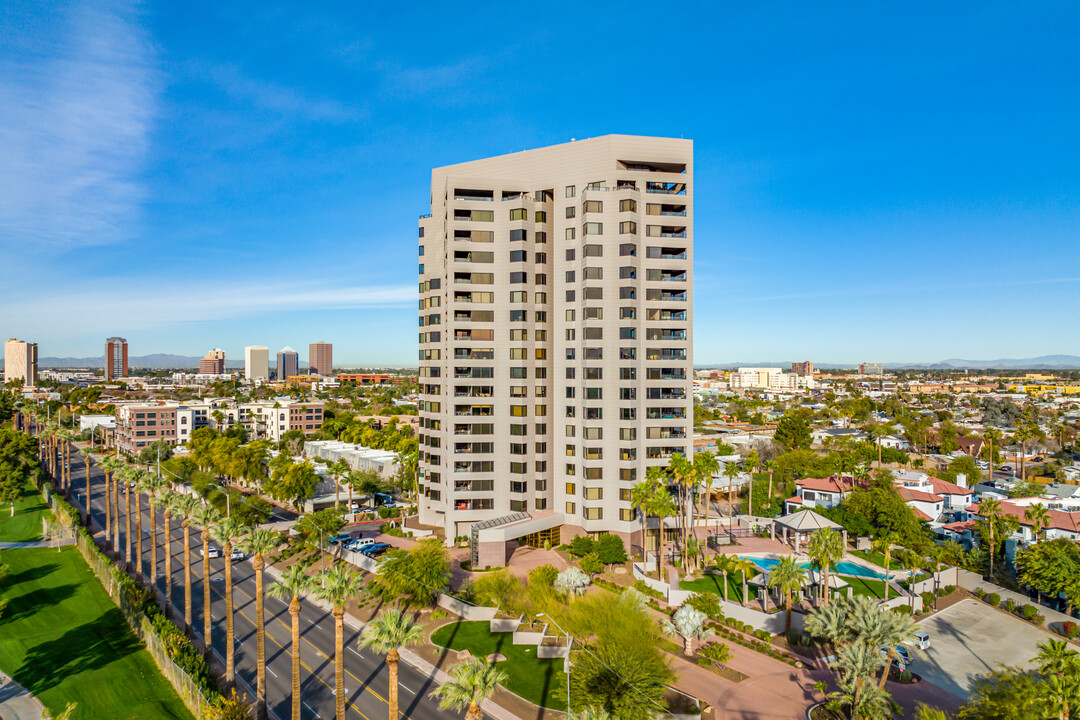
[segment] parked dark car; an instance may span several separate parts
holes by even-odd
[[[341,533],[330,538],[327,542],[330,545],[335,545],[341,542],[346,542],[352,539],[351,534],[347,533]]]
[[[387,543],[377,543],[361,548],[360,553],[370,557],[377,557],[389,550],[392,546]]]

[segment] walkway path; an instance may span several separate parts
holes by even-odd
[[[51,540],[18,542],[0,542],[0,550],[20,549],[31,548],[50,548],[54,549],[60,546],[75,545],[75,538],[64,538],[55,541]]]
[[[41,720],[44,712],[44,705],[23,687],[5,674],[0,673],[0,718],[7,720]]]

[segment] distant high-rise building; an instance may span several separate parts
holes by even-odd
[[[792,362],[791,369],[794,374],[805,377],[814,375],[814,367],[812,361],[806,361],[802,362]]]
[[[333,353],[332,344],[327,342],[317,342],[309,344],[309,372],[311,375],[332,376]]]
[[[245,349],[245,378],[250,381],[265,380],[269,379],[268,360],[268,347],[264,346],[247,346]]]
[[[292,347],[287,346],[277,353],[277,359],[276,374],[277,380],[282,381],[286,380],[290,375],[297,375],[299,365],[298,354]]]
[[[220,349],[215,349],[208,352],[206,356],[201,359],[199,365],[199,374],[211,374],[220,375],[225,373],[225,351]]]
[[[5,343],[5,382],[19,379],[23,380],[24,387],[35,387],[38,379],[38,347],[36,343],[31,343],[12,338]]]
[[[128,376],[128,344],[125,338],[117,337],[111,337],[106,340],[105,349],[105,365],[104,369],[106,382]]]
[[[860,366],[860,374],[867,375],[882,375],[884,369],[882,363],[862,363]]]
[[[691,140],[611,135],[438,168],[432,172],[430,213],[419,221],[420,521],[444,528],[447,539],[479,532],[477,565],[504,564],[502,545],[488,556],[485,527],[528,518],[526,543],[558,542],[575,534],[614,533],[642,545],[642,519],[631,500],[631,491],[651,467],[666,467],[674,454],[693,454],[692,334],[693,290],[693,146]]]

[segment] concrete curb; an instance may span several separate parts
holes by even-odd
[[[43,703],[18,683],[4,673],[0,673],[0,716],[6,720],[41,720],[45,709]]]

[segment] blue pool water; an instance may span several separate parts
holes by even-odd
[[[854,563],[847,561],[842,561],[836,565],[836,572],[840,575],[855,577],[878,579],[885,579],[884,575]],[[779,561],[773,558],[747,557],[739,556],[743,559],[749,559],[762,570],[768,570],[777,565]],[[805,563],[801,566],[805,568],[810,568],[810,563]]]

